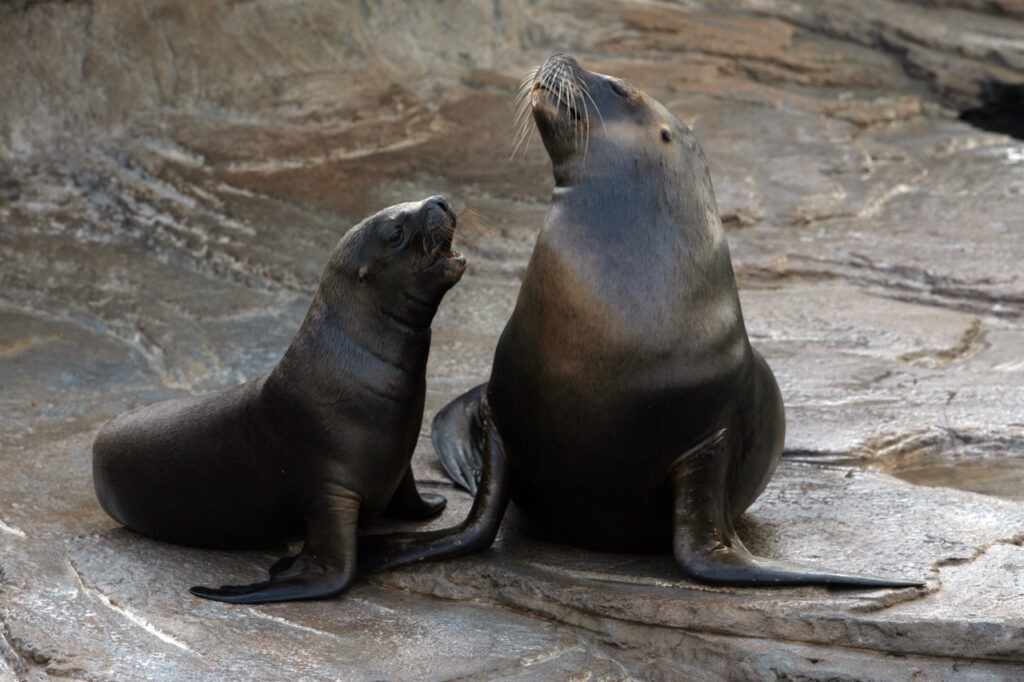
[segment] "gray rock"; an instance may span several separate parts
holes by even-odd
[[[1024,317],[1023,244],[1024,142],[974,129],[956,117],[1024,83],[1024,13],[1008,0],[820,2],[731,1],[723,3],[537,2],[362,3],[0,3],[0,338],[0,679],[175,679],[1009,679],[1024,667]],[[514,94],[522,72],[559,50],[573,51],[590,68],[627,77],[693,126],[705,147],[729,236],[748,330],[776,372],[789,410],[788,458],[739,531],[756,552],[844,569],[927,579],[922,590],[851,592],[709,588],[684,581],[669,557],[598,554],[524,539],[511,514],[495,546],[481,555],[374,576],[335,601],[235,608],[196,600],[185,591],[192,584],[254,579],[283,551],[211,552],[156,543],[119,528],[97,507],[90,481],[90,444],[99,424],[127,407],[234,384],[273,367],[303,317],[327,251],[354,221],[385,204],[443,192],[461,209],[460,246],[472,264],[435,319],[424,430],[413,464],[420,481],[452,502],[434,528],[458,522],[470,501],[448,483],[429,447],[429,420],[452,396],[484,379],[547,204],[552,181],[539,141],[510,161]]]

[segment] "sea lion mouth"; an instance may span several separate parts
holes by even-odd
[[[452,244],[454,232],[447,232],[443,237],[434,250],[435,260],[442,260],[465,261],[464,255],[460,252],[452,248]],[[454,223],[452,227],[454,230]]]
[[[559,117],[563,115],[574,123],[585,122],[589,119],[588,102],[589,93],[586,83],[580,76],[581,68],[573,57],[560,53],[548,59],[535,73],[530,93],[530,103],[535,111],[544,107],[552,107],[554,116]]]
[[[424,237],[424,246],[431,259],[428,268],[433,269],[439,266],[443,269],[449,270],[454,269],[461,271],[465,266],[466,260],[463,254],[452,248],[452,244],[457,224],[456,213],[445,203],[439,203],[429,216],[427,227]]]
[[[547,82],[539,81],[533,85],[530,95],[530,103],[533,111],[545,110],[548,115],[556,118],[563,116],[563,111],[568,123],[577,124],[585,120],[585,107],[580,107],[580,101],[570,93],[557,89]]]

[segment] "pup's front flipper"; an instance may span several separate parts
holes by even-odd
[[[673,497],[673,547],[676,560],[689,577],[702,582],[732,585],[767,586],[823,585],[851,588],[891,588],[920,587],[922,582],[883,578],[823,570],[794,563],[755,556],[741,543],[727,510],[725,466],[730,459],[726,451],[727,441],[723,428],[678,458],[670,474]]]
[[[398,487],[383,514],[391,518],[405,520],[423,520],[431,518],[439,514],[445,509],[447,499],[442,495],[430,493],[421,493],[417,488],[411,465],[407,469]]]
[[[300,554],[280,559],[270,568],[270,579],[247,585],[227,585],[216,588],[197,586],[190,589],[191,593],[202,598],[233,603],[258,603],[326,598],[338,595],[348,587],[356,576],[357,524],[360,499],[355,494],[345,491],[323,497],[308,525],[306,541]]]

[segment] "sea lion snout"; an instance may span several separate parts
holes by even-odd
[[[559,69],[568,69],[574,73],[581,68],[577,60],[571,55],[567,53],[558,53],[548,58],[541,66],[539,75]]]
[[[587,87],[582,77],[584,71],[572,56],[564,53],[554,55],[542,64],[527,81],[530,95],[529,101],[535,116],[556,120],[564,117],[569,125],[588,117],[585,111],[589,104],[586,93]]]
[[[424,200],[421,211],[423,215],[422,222],[424,226],[424,244],[429,252],[438,256],[451,255],[451,243],[457,223],[456,215],[448,202],[443,196],[436,195]]]
[[[440,209],[452,222],[456,222],[456,215],[446,198],[440,195],[435,195],[425,200],[424,204],[427,209]]]
[[[424,213],[423,222],[424,226],[423,243],[427,253],[433,256],[434,262],[430,269],[439,266],[446,270],[448,275],[456,280],[460,278],[465,268],[465,256],[451,248],[457,222],[456,214],[444,196],[436,195],[425,200],[421,209]]]

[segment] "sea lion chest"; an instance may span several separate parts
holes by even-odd
[[[649,216],[614,215],[614,211],[580,216],[553,209],[532,255],[514,312],[498,344],[487,395],[512,466],[513,498],[529,519],[545,524],[575,516],[615,515],[608,523],[640,526],[658,514],[659,483],[673,460],[734,414],[750,352],[724,240],[695,244],[683,225]]]
[[[380,345],[355,341],[350,335],[329,325],[321,325],[316,333],[300,334],[269,379],[265,393],[276,420],[293,435],[294,454],[305,462],[303,472],[313,489],[321,485],[318,481],[340,481],[362,497],[361,516],[371,519],[380,513],[389,501],[404,473],[418,437],[425,392],[425,369],[429,335],[424,342],[407,344],[400,355],[382,353]]]

